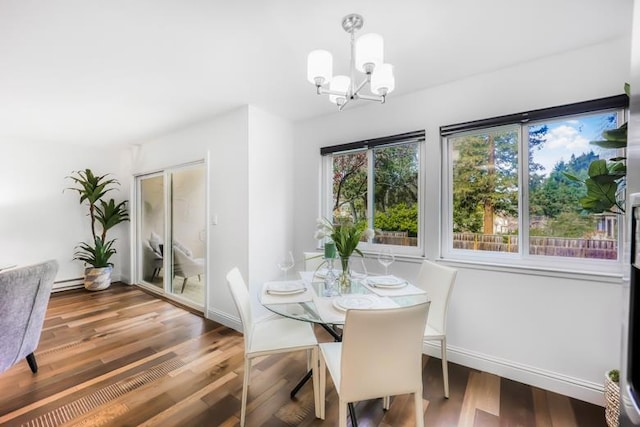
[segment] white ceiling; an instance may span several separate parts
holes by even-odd
[[[352,11],[364,15],[365,27],[360,33],[377,32],[385,38],[385,60],[395,65],[396,89],[386,102],[393,102],[394,96],[538,58],[621,37],[630,37],[632,0],[347,0],[302,1],[291,0],[0,0],[0,141],[33,141],[93,144],[139,142],[207,118],[247,103],[294,121],[323,114],[339,114],[325,96],[316,96],[314,87],[306,81],[306,55],[311,49],[324,48],[334,53],[334,74],[347,72],[350,36],[341,29],[341,19]]]

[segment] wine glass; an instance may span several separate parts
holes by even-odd
[[[290,251],[278,261],[277,265],[280,270],[283,271],[283,279],[286,280],[287,278],[287,273],[294,265],[295,264],[293,255],[291,251]]]
[[[393,253],[390,248],[385,248],[379,253],[378,258],[378,262],[385,267],[385,275],[388,275],[388,269],[391,264],[395,261],[395,257]]]

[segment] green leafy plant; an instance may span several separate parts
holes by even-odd
[[[334,224],[325,218],[319,218],[317,222],[317,228],[314,237],[319,240],[328,237],[335,243],[337,252],[339,254],[344,266],[350,256],[355,252],[362,256],[364,255],[357,247],[363,235],[368,239],[372,238],[374,234],[374,230],[366,228],[366,223],[358,224],[354,223],[353,216],[345,212],[338,212],[334,217]]]
[[[115,239],[107,240],[107,231],[117,225],[130,219],[127,210],[127,200],[116,204],[115,199],[104,200],[105,195],[116,188],[120,183],[115,179],[109,178],[109,174],[101,175],[96,175],[89,169],[75,171],[68,177],[76,186],[67,188],[78,193],[80,204],[88,204],[92,238],[92,243],[82,242],[76,246],[73,259],[82,261],[96,268],[114,266],[109,260],[116,252],[114,245]]]
[[[563,174],[572,181],[582,182],[586,186],[587,194],[579,200],[584,211],[591,213],[599,213],[608,212],[620,214],[625,214],[624,201],[624,189],[626,185],[626,157],[618,156],[608,160],[600,159],[591,162],[588,169],[588,176],[585,180],[568,173]],[[627,122],[616,129],[602,131],[602,140],[589,142],[599,147],[609,149],[625,149],[627,145]],[[627,82],[624,87],[625,93],[630,97],[630,87]]]

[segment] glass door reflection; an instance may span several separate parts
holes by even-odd
[[[141,275],[144,282],[160,289],[164,289],[163,280],[164,273],[163,268],[164,257],[165,209],[164,196],[165,190],[163,174],[143,177],[139,180],[140,202],[139,228],[141,237],[139,241],[139,253],[141,253]]]
[[[170,183],[170,215],[172,274],[172,278],[169,290],[172,294],[188,300],[199,305],[204,305],[204,300],[206,237],[206,214],[205,169],[203,164],[171,170],[168,175]]]

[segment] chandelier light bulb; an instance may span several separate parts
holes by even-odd
[[[331,53],[325,50],[314,50],[308,54],[307,63],[307,78],[309,82],[317,86],[321,86],[331,81],[332,77],[333,59]]]
[[[334,103],[340,105],[346,101],[347,96],[347,92],[351,83],[351,79],[347,76],[341,75],[337,75],[331,80],[329,90],[333,92],[339,92],[345,95],[337,95],[329,94],[329,100]]]
[[[371,79],[371,91],[378,95],[386,95],[392,92],[395,88],[395,79],[393,73],[393,65],[386,63],[388,64],[382,64],[374,69]]]
[[[377,67],[383,63],[383,59],[384,43],[383,39],[380,35],[373,33],[372,33],[361,36],[356,40],[355,51],[355,64],[358,71],[369,74]]]

